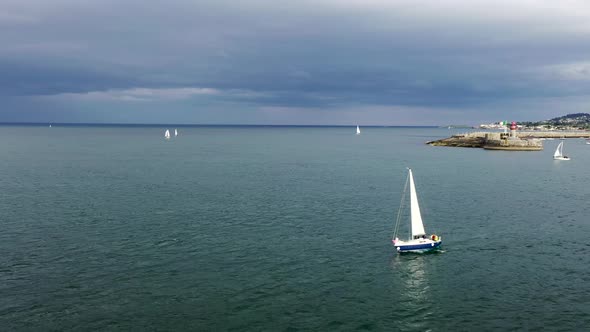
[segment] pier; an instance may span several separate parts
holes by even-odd
[[[434,146],[466,147],[475,148],[482,148],[492,150],[527,151],[539,151],[543,149],[542,140],[547,139],[586,138],[590,138],[590,131],[518,131],[517,133],[511,130],[511,133],[495,132],[474,132],[461,134],[438,140],[426,142],[426,144]]]

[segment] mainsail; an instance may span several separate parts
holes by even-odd
[[[554,154],[554,157],[562,157],[563,155],[562,150],[563,146],[563,142],[560,142],[560,143],[557,148]]]
[[[411,228],[412,238],[419,236],[425,235],[425,232],[421,215],[415,186],[411,169],[409,169],[410,185],[410,194],[411,206],[410,204],[411,212]]]

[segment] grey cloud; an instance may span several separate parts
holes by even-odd
[[[165,3],[138,1],[32,1],[8,2],[0,19],[0,56],[0,94],[29,96],[91,93],[138,89],[217,89],[221,91],[247,91],[249,95],[223,94],[209,99],[212,103],[225,101],[246,107],[340,107],[350,105],[401,105],[440,108],[451,107],[490,110],[485,106],[500,100],[508,104],[523,99],[588,95],[589,82],[583,79],[590,50],[590,6],[582,1],[555,2],[541,0],[515,3],[508,1],[305,1],[282,4],[274,1],[170,1]]]

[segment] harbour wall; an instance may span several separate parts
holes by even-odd
[[[516,131],[514,136],[510,136],[510,133],[496,132],[473,132],[455,135],[444,139],[427,142],[427,144],[435,146],[469,147],[476,148],[482,148],[492,150],[527,151],[539,151],[543,149],[543,145],[542,141],[545,139],[566,138],[590,138],[590,132],[586,131]]]

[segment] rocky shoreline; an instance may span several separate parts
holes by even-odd
[[[532,131],[520,132],[511,134],[498,132],[476,132],[461,134],[438,140],[426,142],[426,144],[434,146],[464,147],[471,148],[481,148],[493,150],[530,151],[539,151],[543,149],[542,141],[545,139],[568,138],[590,138],[590,132],[586,131],[571,131],[567,132],[551,131]]]
[[[466,137],[462,135],[455,135],[448,138],[432,141],[426,142],[426,144],[434,146],[444,146],[457,147],[478,148],[482,148],[485,143],[485,137],[477,137],[479,136],[471,137]]]

